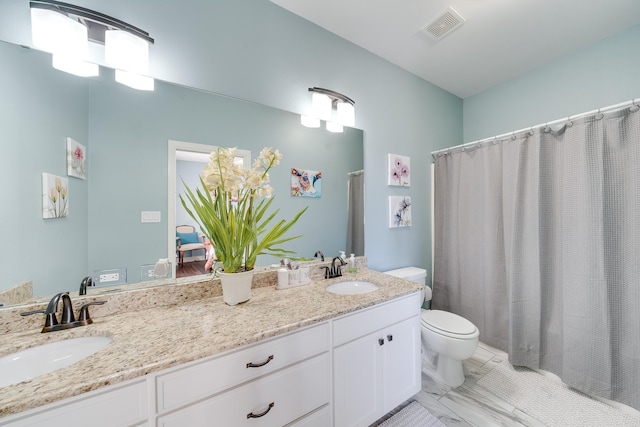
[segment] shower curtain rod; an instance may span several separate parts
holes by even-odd
[[[433,160],[437,154],[445,153],[462,148],[465,148],[477,145],[487,141],[495,140],[520,133],[530,131],[535,128],[545,127],[566,122],[586,116],[595,114],[599,114],[625,108],[629,106],[636,105],[640,107],[640,98],[636,98],[625,102],[601,108],[583,113],[552,121],[510,132],[482,139],[443,149],[431,152]]]

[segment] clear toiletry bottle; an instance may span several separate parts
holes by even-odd
[[[358,273],[357,272],[357,271],[355,255],[352,253],[350,257],[349,262],[348,272],[352,274]]]

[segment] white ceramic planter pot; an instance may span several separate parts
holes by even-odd
[[[236,305],[250,299],[251,293],[252,282],[254,270],[229,274],[218,270],[217,274],[221,281],[223,294],[223,299],[226,304],[231,305]]]

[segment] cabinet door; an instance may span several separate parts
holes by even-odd
[[[367,426],[378,418],[378,414],[382,404],[382,374],[381,369],[383,350],[385,342],[381,333],[373,333],[334,349],[334,425],[340,427]]]
[[[421,390],[421,349],[419,315],[387,328],[384,333],[385,344],[384,349],[384,386],[384,408],[382,412],[385,414]]]

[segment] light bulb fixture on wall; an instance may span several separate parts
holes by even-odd
[[[144,75],[148,69],[149,47],[154,41],[147,32],[117,19],[82,7],[51,0],[30,0],[32,32],[32,41],[35,48],[52,53],[52,63],[55,68],[81,76],[96,76],[100,72],[97,64],[87,62],[89,42],[104,44],[105,63],[116,70],[116,81],[139,90],[154,90],[154,79]]]
[[[301,124],[308,127],[316,128],[320,126],[320,120],[326,121],[326,129],[330,132],[343,132],[343,126],[348,126],[353,127],[355,124],[355,101],[348,97],[340,93],[330,90],[317,87],[313,87],[308,89],[312,94],[312,103],[309,115],[301,115]]]

